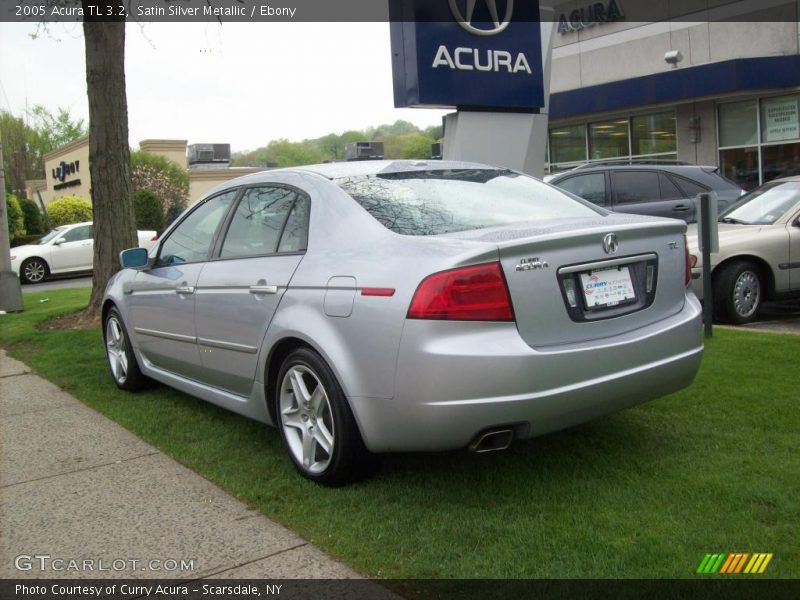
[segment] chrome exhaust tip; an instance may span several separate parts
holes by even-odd
[[[498,429],[488,431],[478,435],[475,439],[469,446],[469,451],[475,453],[484,453],[504,450],[508,448],[513,440],[514,436],[513,430],[509,429]]]

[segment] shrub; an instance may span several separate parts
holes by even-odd
[[[88,221],[92,221],[92,204],[87,200],[78,196],[65,196],[51,203],[47,207],[47,211],[53,228],[63,225]]]
[[[131,155],[131,173],[134,192],[140,190],[151,190],[159,200],[168,223],[181,213],[188,203],[189,193],[189,179],[188,172],[175,162],[163,156],[141,151],[133,151]]]
[[[33,235],[28,235],[20,236],[16,238],[10,243],[10,247],[16,247],[35,243],[42,238],[42,234],[37,234]]]
[[[28,236],[44,233],[44,221],[39,208],[34,200],[26,199],[20,199],[19,202],[24,215],[25,230],[26,230]]]
[[[25,228],[24,215],[18,199],[13,193],[6,195],[6,211],[8,223],[8,229],[10,241],[25,235]]]
[[[155,230],[158,234],[163,230],[164,224],[164,211],[158,197],[153,191],[144,189],[134,191],[133,198],[133,202],[137,229],[142,230]]]

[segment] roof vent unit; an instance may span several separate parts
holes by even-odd
[[[384,146],[383,142],[354,142],[346,144],[345,149],[345,160],[350,161],[378,159],[383,159],[384,155]]]
[[[230,159],[231,155],[230,148],[230,144],[193,144],[188,146],[188,163],[190,167],[226,167],[230,165]]]

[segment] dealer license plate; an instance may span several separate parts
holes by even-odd
[[[628,266],[626,266],[595,270],[580,274],[581,283],[587,308],[591,310],[614,306],[635,301],[636,297],[634,288]]]

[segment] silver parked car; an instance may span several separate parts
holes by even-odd
[[[513,440],[544,434],[668,394],[692,383],[702,355],[699,303],[690,291],[683,221],[613,214],[530,177],[512,171],[474,164],[450,162],[364,161],[267,171],[233,180],[208,193],[165,232],[153,250],[129,249],[120,255],[124,268],[109,282],[102,314],[111,375],[121,389],[135,389],[148,377],[257,420],[276,425],[292,460],[304,477],[335,486],[365,475],[375,453],[469,448],[478,452],[506,448]]]
[[[800,176],[770,181],[746,195],[737,203],[721,213],[719,219],[719,252],[711,255],[712,292],[715,320],[737,324],[748,323],[755,319],[763,301],[800,297]],[[693,225],[687,230],[693,270],[693,287],[699,298],[703,297],[702,274],[702,255],[699,249],[697,227]]]

